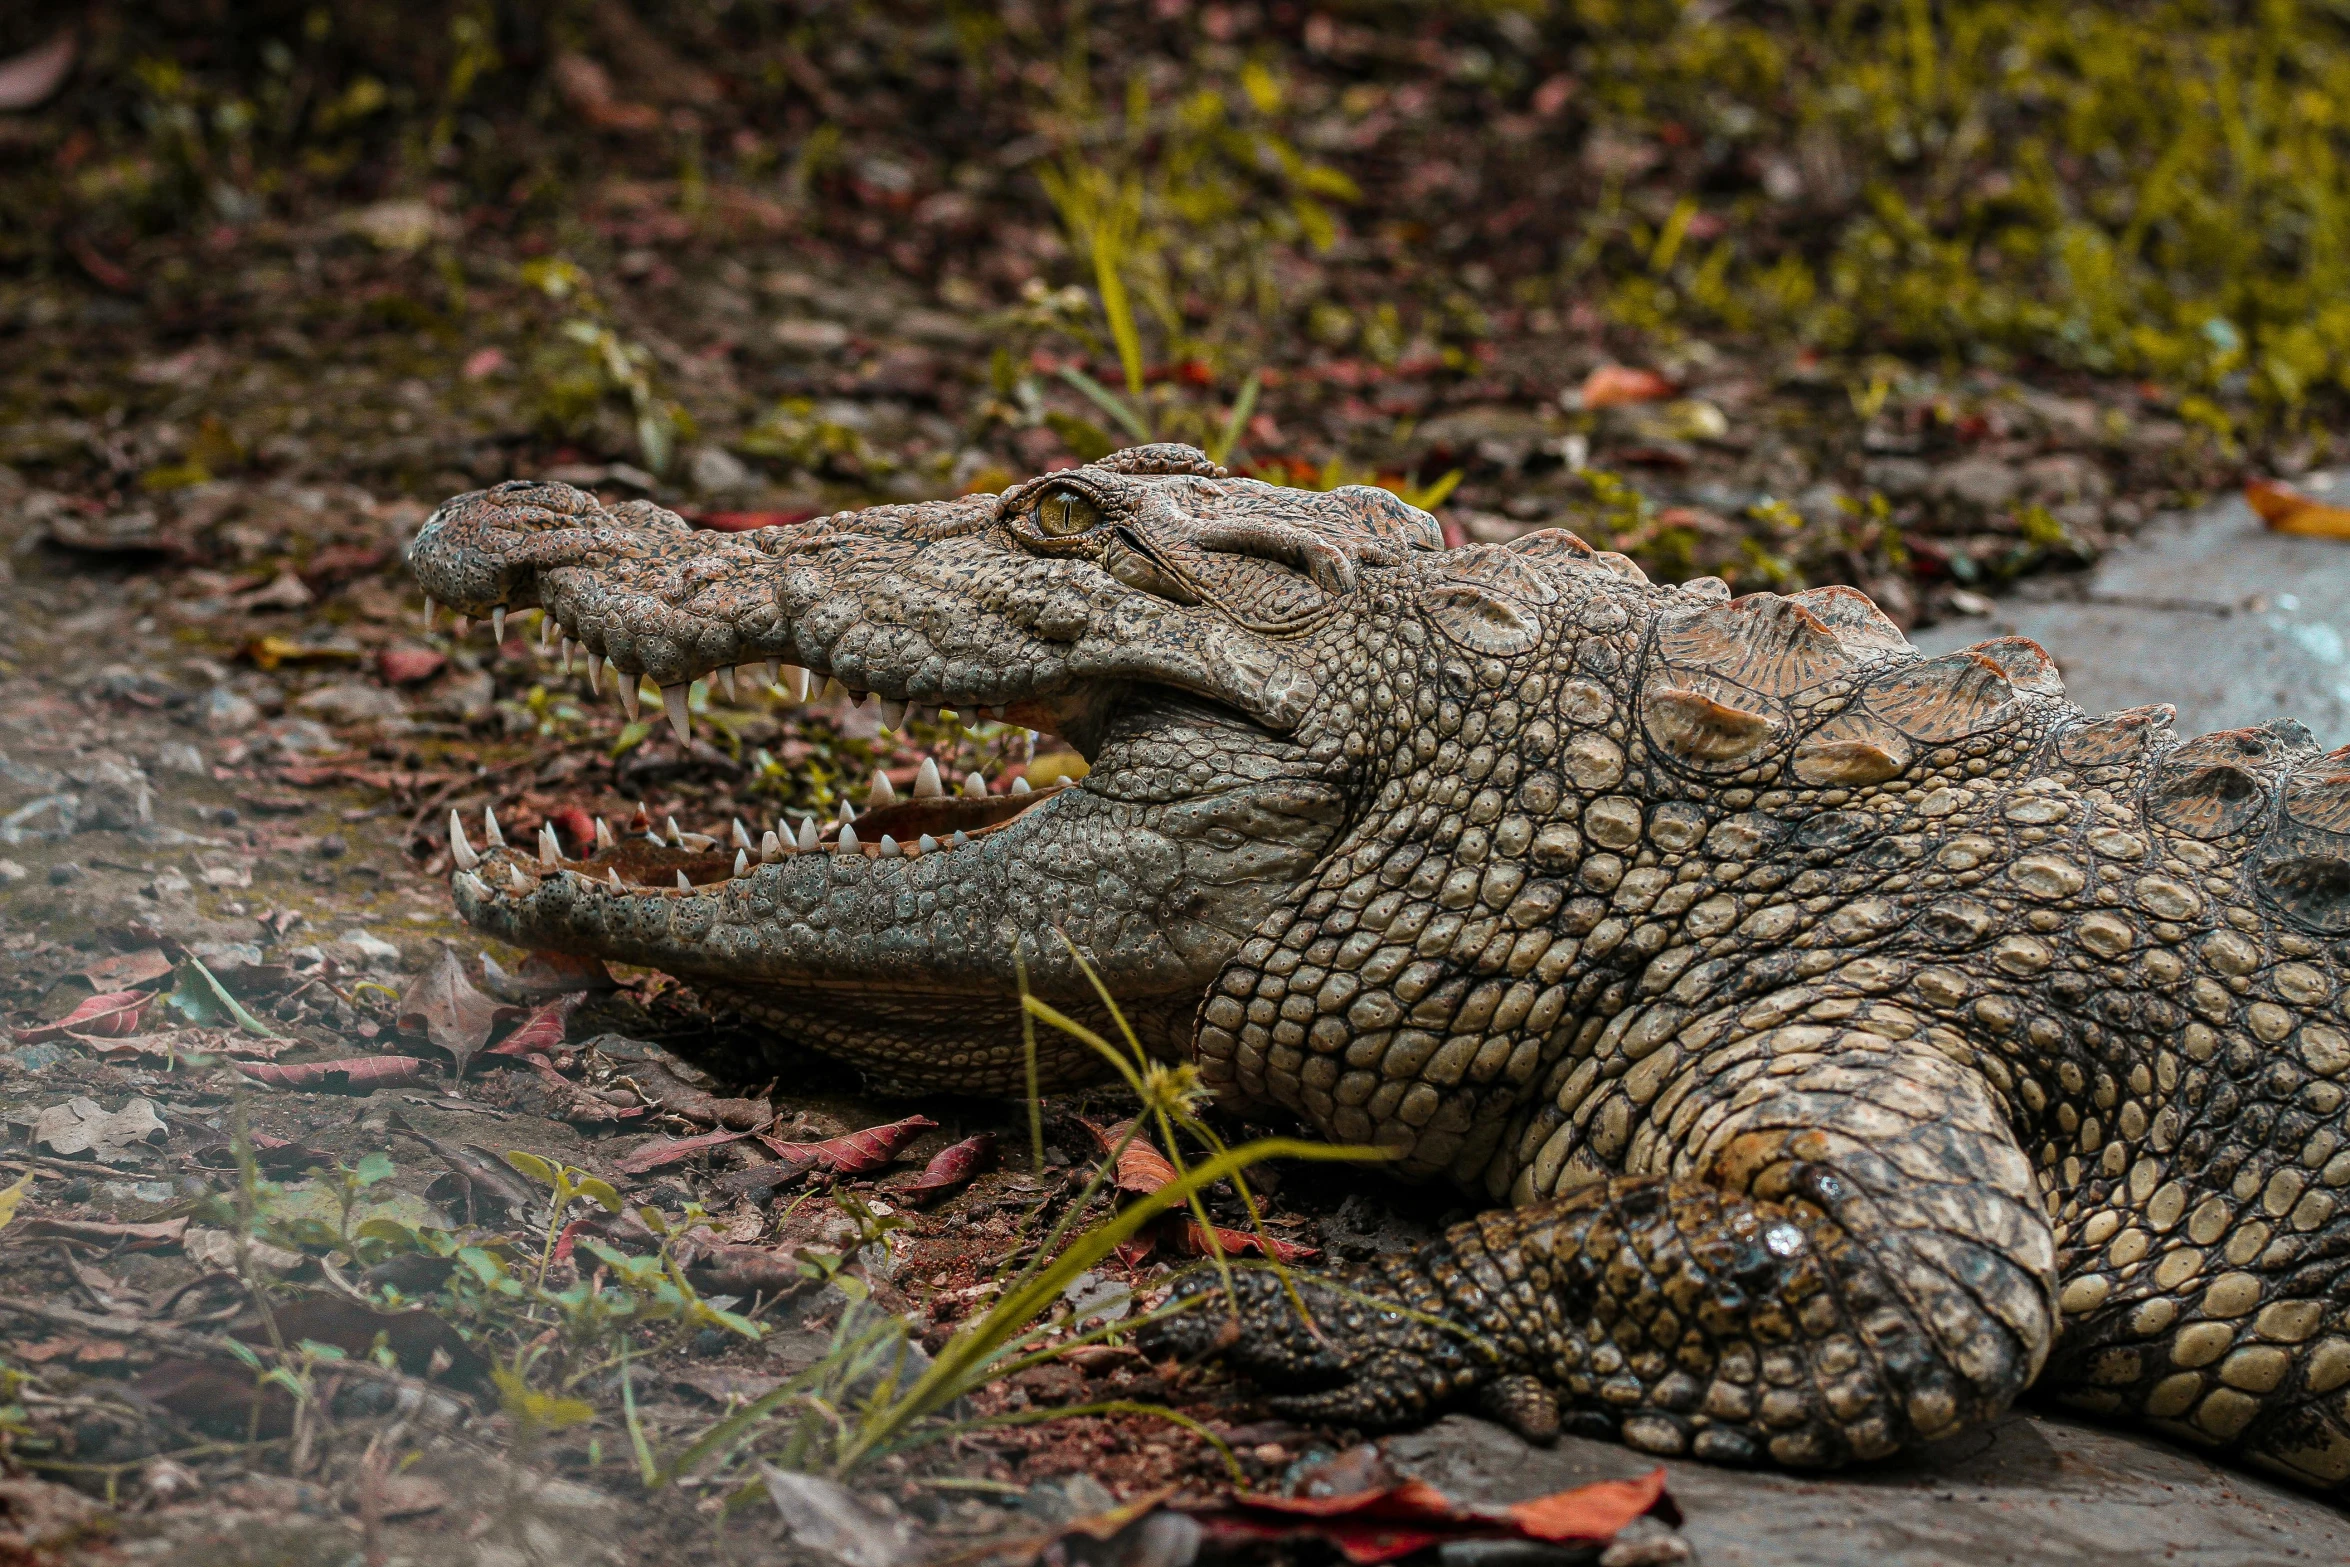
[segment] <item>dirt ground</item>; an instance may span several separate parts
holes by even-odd
[[[711,1319],[641,1341],[627,1396],[649,1451],[668,1455],[822,1356],[854,1294],[911,1319],[932,1352],[1078,1198],[1126,1104],[1107,1090],[1046,1105],[1040,1170],[1021,1105],[884,1099],[789,1041],[734,1032],[660,974],[582,974],[479,939],[450,916],[447,815],[583,846],[595,829],[756,833],[936,762],[999,790],[1072,772],[1056,740],[987,724],[882,735],[871,714],[698,685],[690,747],[559,667],[530,624],[428,628],[400,552],[439,500],[509,476],[553,476],[725,528],[788,522],[840,506],[989,489],[1129,437],[1065,367],[1115,381],[1118,362],[1064,233],[1005,150],[1037,127],[980,98],[947,116],[868,18],[772,51],[791,113],[683,120],[698,70],[609,7],[528,132],[570,115],[561,185],[492,185],[473,165],[505,120],[394,178],[292,172],[267,203],[182,209],[170,222],[75,220],[0,271],[0,1015],[0,1183],[20,1182],[0,1268],[0,1561],[749,1562],[798,1559],[745,1475],[647,1490],[615,1375],[541,1376],[572,1345],[500,1317],[494,1285],[540,1255],[547,1200],[501,1158],[516,1149],[602,1181],[630,1206],[709,1215],[684,1276],[759,1336]],[[1261,398],[1232,422],[1234,466],[1288,482],[1455,483],[1440,511],[1455,542],[1573,525],[1669,574],[1860,583],[1905,624],[1983,613],[2001,581],[2071,567],[2232,474],[2239,457],[2155,386],[2044,370],[1828,360],[1785,343],[1647,339],[1577,300],[1520,288],[1542,202],[1572,202],[1624,149],[1553,153],[1541,105],[1487,125],[1471,89],[1415,87],[1457,35],[1390,50],[1367,29],[1301,34],[1278,18],[1257,41],[1295,52],[1297,135],[1363,174],[1368,196],[1289,322],[1250,327]],[[1170,1488],[1205,1496],[1230,1479],[1216,1448],[1164,1419],[1123,1412],[996,1428],[868,1467],[857,1483],[947,1559],[1020,1558],[1061,1525]],[[1350,1435],[1285,1427],[1220,1380],[1112,1346],[992,1384],[968,1414],[1160,1400],[1217,1435],[1256,1486],[1345,1448]],[[1457,1201],[1299,1166],[1265,1173],[1269,1236],[1338,1260],[1412,1243]],[[124,174],[96,112],[72,97],[0,122],[17,212]],[[1233,413],[1242,378],[1189,358],[1148,367],[1154,423],[1205,440]],[[1073,1326],[1114,1286],[1148,1287],[1187,1259],[1172,1227],[1146,1256],[1112,1259],[1056,1310]],[[995,1155],[924,1202],[903,1193],[934,1156],[987,1133]],[[1238,75],[1255,12],[1210,6],[1208,64]],[[741,1136],[650,1166],[644,1150],[753,1124],[805,1157]],[[423,1230],[489,1247],[480,1269],[415,1239]],[[827,1142],[915,1117],[882,1151]],[[1526,194],[1483,240],[1476,225],[1515,180]],[[1667,138],[1639,168],[1662,182],[1685,150]],[[732,152],[704,166],[654,125]]]

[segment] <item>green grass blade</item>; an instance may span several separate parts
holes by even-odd
[[[1140,442],[1148,444],[1153,438],[1149,425],[1129,402],[1074,366],[1062,365],[1058,372],[1061,378],[1080,392]]]
[[[1236,449],[1256,406],[1262,385],[1262,370],[1250,372],[1220,432],[1211,442],[1207,450],[1210,460],[1220,465],[1225,464]]]

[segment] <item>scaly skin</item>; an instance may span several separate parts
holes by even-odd
[[[1076,1008],[1091,992],[1049,930],[1066,930],[1164,1054],[1192,1059],[1210,1085],[1505,1202],[1425,1251],[1303,1284],[1315,1330],[1267,1275],[1241,1277],[1235,1339],[1218,1311],[1176,1319],[1168,1347],[1227,1350],[1298,1416],[1391,1425],[1470,1399],[1537,1438],[1566,1425],[1654,1452],[1810,1466],[1878,1456],[1986,1420],[2029,1384],[2337,1492],[2350,1488],[2350,1134],[2342,986],[2350,932],[2350,762],[2288,721],[2177,742],[2165,708],[2088,718],[2067,701],[2045,653],[2013,638],[1926,660],[1861,595],[1839,588],[1731,599],[1718,580],[1664,588],[1564,533],[1443,552],[1428,519],[1374,490],[1310,495],[1227,478],[1189,448],[1148,447],[987,496],[718,537],[643,504],[608,513],[562,485],[507,485],[450,502],[411,551],[426,591],[469,615],[540,603],[592,651],[671,686],[723,665],[774,657],[899,702],[993,708],[1069,737],[1094,763],[1085,783],[1033,799],[917,800],[858,820],[861,843],[773,857],[625,844],[583,863],[495,848],[455,881],[466,918],[503,938],[662,967],[891,1083],[1003,1091],[1019,1080],[1015,947],[1040,992]],[[1050,1083],[1078,1081],[1084,1060],[1048,1059]]]

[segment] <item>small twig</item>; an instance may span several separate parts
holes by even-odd
[[[470,776],[456,778],[434,792],[412,815],[402,840],[403,845],[419,836],[430,817],[448,800],[469,788],[487,783],[505,774],[538,764],[538,757],[525,757]]]

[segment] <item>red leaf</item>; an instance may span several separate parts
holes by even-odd
[[[1671,383],[1654,371],[1615,365],[1602,365],[1592,370],[1581,386],[1581,403],[1586,411],[1610,406],[1660,400],[1671,396],[1674,389]]]
[[[1280,1262],[1305,1261],[1320,1255],[1318,1249],[1252,1231],[1217,1226],[1213,1232],[1225,1255],[1267,1255]],[[1203,1256],[1212,1254],[1205,1233],[1195,1219],[1179,1215],[1171,1225],[1170,1234],[1178,1250],[1190,1255]]]
[[[413,684],[428,680],[445,666],[447,660],[443,654],[428,648],[394,646],[380,649],[376,659],[378,677],[386,684],[396,686]]]
[[[577,992],[556,997],[532,1012],[521,1025],[495,1046],[490,1047],[488,1053],[509,1056],[541,1055],[551,1057],[558,1053],[564,1044],[568,1017],[584,997]]]
[[[770,527],[792,526],[809,520],[820,514],[817,510],[804,508],[789,510],[714,511],[690,511],[684,514],[698,527],[725,532],[744,532]]]
[[[416,980],[398,1002],[396,1022],[403,1031],[423,1033],[433,1045],[447,1052],[454,1059],[456,1077],[462,1078],[472,1058],[484,1045],[498,1013],[496,1005],[469,982],[454,947],[444,944],[439,961]]]
[[[1097,1140],[1105,1154],[1113,1152],[1130,1131],[1134,1134],[1123,1151],[1117,1154],[1118,1165],[1115,1182],[1117,1189],[1133,1194],[1146,1196],[1156,1192],[1177,1179],[1177,1170],[1148,1137],[1130,1121],[1105,1130],[1088,1122],[1082,1122]]]
[[[1524,1502],[1502,1506],[1462,1505],[1421,1480],[1334,1496],[1291,1496],[1245,1493],[1216,1508],[1195,1514],[1215,1543],[1226,1544],[1307,1534],[1332,1544],[1349,1562],[1364,1564],[1392,1561],[1450,1539],[1522,1539],[1556,1543],[1604,1544],[1630,1522],[1653,1511],[1667,1522],[1678,1522],[1679,1514],[1665,1490],[1665,1472],[1661,1467],[1639,1480],[1598,1482]]]
[[[968,1183],[994,1156],[995,1140],[992,1134],[982,1133],[951,1145],[933,1156],[916,1181],[895,1189],[894,1196],[919,1205],[944,1195]]]
[[[365,1093],[377,1088],[396,1086],[420,1080],[426,1063],[420,1058],[393,1055],[349,1058],[299,1064],[259,1063],[233,1063],[237,1070],[256,1081],[283,1088]]]
[[[105,990],[112,986],[137,987],[147,985],[171,975],[174,965],[161,949],[151,947],[114,955],[90,964],[80,972],[94,989]]]
[[[108,1037],[126,1036],[137,1032],[141,1013],[152,997],[144,991],[127,990],[92,996],[81,1003],[66,1017],[52,1023],[15,1031],[16,1040],[21,1044],[50,1039],[68,1034]]]
[[[798,1163],[816,1163],[842,1174],[865,1174],[884,1167],[895,1157],[897,1150],[923,1130],[936,1127],[935,1122],[918,1114],[893,1123],[863,1129],[819,1142],[791,1142],[764,1136],[759,1139],[781,1158]]]
[[[702,1151],[739,1141],[749,1133],[722,1130],[643,1146],[615,1161],[611,1167],[620,1173],[639,1174],[677,1162]]]
[[[578,805],[566,805],[549,812],[548,817],[570,843],[578,855],[583,857],[594,850],[595,818]],[[601,980],[605,977],[600,960],[571,958],[565,955],[533,953],[533,957],[544,957],[558,963],[585,963],[594,965],[596,979]]]

